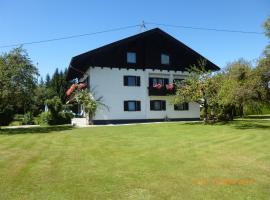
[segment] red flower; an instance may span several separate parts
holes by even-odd
[[[160,84],[155,84],[153,87],[157,89],[161,89],[162,87],[162,85]]]
[[[72,84],[68,90],[67,89],[66,95],[69,96],[71,95],[74,90],[75,90],[76,86],[75,84]]]
[[[174,87],[174,85],[172,84],[167,84],[166,87],[167,90],[172,91]]]
[[[80,83],[78,86],[78,88],[79,90],[84,88],[88,85],[85,83]]]

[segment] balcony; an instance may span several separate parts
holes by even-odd
[[[154,86],[152,86],[148,87],[148,92],[149,96],[161,96],[174,95],[176,91],[175,88],[176,87],[172,84],[168,84],[165,86],[160,85]]]

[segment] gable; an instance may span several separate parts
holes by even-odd
[[[68,80],[81,77],[83,72],[84,72],[91,66],[118,68],[149,69],[161,69],[181,71],[185,71],[194,65],[197,65],[199,60],[206,60],[207,70],[220,70],[217,66],[184,44],[158,28],[156,28],[118,41],[93,50],[79,55],[72,58],[68,72]],[[127,63],[127,52],[136,52],[136,63]],[[169,55],[170,61],[168,65],[161,65],[161,54]]]

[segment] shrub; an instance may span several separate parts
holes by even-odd
[[[34,123],[34,118],[32,113],[31,112],[27,112],[23,117],[22,122],[23,125],[33,125]]]
[[[39,116],[37,120],[38,122],[38,124],[45,125],[49,125],[52,119],[51,113],[49,112],[42,112]]]
[[[71,123],[71,119],[73,116],[72,112],[66,111],[67,110],[63,111],[62,110],[64,107],[58,97],[55,97],[51,99],[46,101],[47,106],[49,111],[41,113],[38,120],[39,124],[48,125],[54,125],[69,124]]]
[[[8,105],[6,106],[5,106],[1,108],[0,109],[0,126],[4,126],[9,125],[12,121],[14,117],[14,110],[12,106]]]

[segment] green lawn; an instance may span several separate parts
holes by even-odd
[[[252,120],[238,121],[225,125],[210,125],[173,123],[104,127],[74,129],[68,126],[9,130],[0,130],[0,200],[34,200],[53,199],[57,200],[80,199],[113,199],[117,200],[124,199],[182,199],[186,200],[199,199],[240,199],[254,199],[259,200],[270,199],[270,121],[264,120],[258,121]]]

